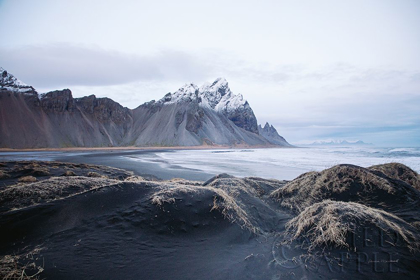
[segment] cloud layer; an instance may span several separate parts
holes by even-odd
[[[194,78],[201,78],[203,67],[198,67],[192,57],[182,52],[170,51],[162,51],[153,55],[145,56],[133,55],[107,50],[97,47],[89,47],[65,44],[30,46],[10,49],[4,48],[0,50],[0,56],[3,67],[18,74],[21,79],[39,88],[46,88],[80,86],[101,86],[125,84],[137,81],[160,80]]]

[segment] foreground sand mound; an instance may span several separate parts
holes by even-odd
[[[420,199],[420,193],[415,188],[400,180],[394,180],[380,174],[376,171],[352,165],[338,165],[320,172],[310,172],[302,175],[272,193],[271,197],[279,200],[282,206],[292,209],[297,212],[301,212],[307,207],[327,199],[350,202],[357,202],[368,206],[389,209],[399,208],[401,203],[406,207],[411,204],[419,203]],[[390,174],[395,166],[390,165],[385,168]],[[376,169],[381,168],[377,166]]]
[[[190,181],[176,181],[166,182],[159,185],[156,192],[152,194],[151,199],[152,203],[162,208],[166,216],[170,215],[174,225],[178,220],[180,225],[185,225],[189,219],[185,218],[190,214],[184,212],[193,212],[193,214],[203,217],[202,223],[206,224],[211,223],[205,219],[213,219],[209,213],[221,213],[223,217],[233,223],[237,223],[242,227],[247,229],[254,233],[259,233],[270,231],[278,221],[277,213],[261,198],[266,197],[275,189],[283,185],[281,181],[256,178],[247,178],[241,179],[225,174],[221,174],[211,179],[203,184],[196,184],[192,185]]]
[[[0,213],[31,206],[38,204],[45,203],[59,199],[67,198],[76,195],[107,186],[116,186],[121,183],[120,181],[106,178],[92,178],[81,176],[73,176],[71,177],[53,177],[39,182],[27,183],[20,183],[15,185],[9,186],[5,189],[0,191]]]
[[[387,163],[389,164],[384,164],[372,166],[368,168],[369,170],[376,171],[380,172],[390,178],[399,180],[403,181],[408,184],[420,191],[420,175],[416,172],[414,171],[410,168],[402,164],[398,163]]]
[[[19,182],[32,181],[32,182],[45,180],[49,178],[63,176],[69,176],[104,177],[112,179],[121,180],[133,176],[133,172],[106,166],[72,163],[68,163],[52,161],[53,162],[45,161],[7,161],[5,162],[0,162],[0,190],[3,190],[7,186],[15,184]]]
[[[416,278],[419,274],[418,229],[406,222],[412,220],[416,226],[419,207],[413,207],[398,217],[385,211],[352,202],[326,200],[317,202],[316,192],[307,194],[313,186],[295,186],[298,205],[310,204],[297,215],[281,207],[270,195],[289,186],[283,181],[254,178],[236,178],[223,173],[204,183],[179,179],[151,181],[125,171],[88,166],[84,168],[66,165],[53,167],[56,163],[27,167],[26,163],[6,164],[0,167],[10,176],[0,181],[4,185],[0,192],[0,252],[0,275],[25,271],[33,275],[41,270],[28,271],[28,265],[35,269],[42,268],[41,279],[167,279],[169,274],[172,279],[372,279]],[[406,191],[419,192],[401,180],[393,178],[381,172],[350,166],[343,166],[332,170],[326,178],[335,184],[318,188],[318,193],[344,199],[352,194],[354,186],[359,187],[352,198],[367,196],[370,202],[380,201],[376,197],[383,192],[394,197],[394,201],[387,201],[389,206],[401,207],[399,195]],[[36,182],[16,184],[16,179],[32,168],[46,168],[51,175],[39,175]],[[22,255],[31,253],[32,248],[43,248],[32,261],[23,259]],[[309,183],[318,182],[321,173],[313,179],[305,178]],[[295,261],[312,257],[312,263]],[[341,263],[325,264],[327,258]],[[333,191],[335,185],[341,192]],[[402,199],[407,202],[406,194]]]
[[[359,244],[361,247],[366,240],[356,241],[356,245],[349,234],[354,234],[357,240],[364,238],[364,231],[369,230],[371,242],[378,239],[382,232],[392,239],[397,236],[402,238],[397,239],[402,243],[393,245],[399,247],[406,248],[412,251],[418,251],[419,247],[419,236],[415,228],[403,220],[392,214],[360,204],[351,202],[343,202],[327,200],[308,207],[296,217],[289,221],[286,225],[286,234],[288,242],[290,243],[299,239],[306,239],[309,252],[310,250],[322,248],[331,248],[344,247],[356,251]],[[371,235],[377,234],[376,238]]]

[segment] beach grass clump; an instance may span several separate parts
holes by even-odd
[[[151,195],[151,203],[162,207],[165,203],[174,204],[184,199],[185,195],[193,196],[196,200],[200,200],[209,205],[209,211],[218,211],[227,219],[233,223],[238,223],[241,227],[246,228],[256,234],[259,230],[251,221],[247,212],[243,209],[241,201],[234,196],[222,189],[209,186],[187,185],[181,180],[181,184],[173,183],[160,184],[157,191]]]
[[[75,172],[70,170],[66,170],[63,174],[62,176],[76,176],[76,173]]]
[[[29,252],[25,254],[17,255],[8,255],[0,256],[0,278],[6,280],[19,280],[40,279],[41,275],[44,270],[42,266],[35,264],[39,259],[39,254],[42,249],[38,247]]]
[[[124,182],[142,182],[147,181],[144,177],[136,175],[131,175],[133,176],[130,176],[124,179]]]
[[[369,170],[376,171],[380,172],[390,178],[400,180],[414,187],[415,188],[420,191],[420,175],[416,172],[410,168],[400,163],[386,163],[388,164],[384,164],[372,166],[368,168]]]
[[[51,176],[51,173],[49,172],[49,168],[43,167],[37,167],[33,168],[26,168],[25,172],[26,171],[28,171],[28,173],[32,175],[37,177],[40,176]]]
[[[105,177],[105,176],[100,174],[96,172],[90,171],[92,172],[88,172],[87,175],[87,177],[91,177],[98,178]]]
[[[406,247],[411,251],[419,251],[419,236],[417,231],[414,227],[395,215],[379,209],[375,209],[358,203],[326,200],[308,207],[286,224],[286,243],[292,243],[293,241],[305,239],[309,241],[308,251],[325,248],[349,248],[348,238],[350,233],[355,233],[365,227],[375,228],[380,230],[391,236],[396,234],[401,237]]]
[[[20,177],[18,180],[18,182],[23,183],[32,183],[37,181],[36,177],[32,176],[22,176],[24,177]]]
[[[6,189],[0,191],[0,199],[1,211],[8,211],[14,209],[18,209],[38,204],[56,200],[87,192],[94,189],[98,189],[107,186],[112,186],[119,185],[121,181],[103,178],[91,178],[80,176],[74,176],[70,177],[53,177],[37,182],[32,182],[25,184],[18,184],[10,186]]]
[[[246,193],[253,196],[260,197],[264,195],[272,193],[274,190],[278,189],[284,185],[284,183],[280,181],[276,180],[271,180],[254,177],[239,178],[226,174],[220,174],[206,181],[203,186],[209,186],[222,189],[226,191],[232,195],[237,196],[241,193]]]
[[[161,206],[167,203],[180,203],[184,200],[199,200],[211,207],[207,211],[217,211],[221,213],[223,217],[233,223],[237,224],[253,233],[261,233],[270,227],[271,220],[265,220],[261,218],[267,215],[275,215],[274,211],[264,202],[264,198],[269,195],[272,191],[285,184],[277,180],[268,180],[257,178],[237,178],[227,174],[220,174],[203,183],[201,182],[188,181],[181,179],[166,181],[160,184],[157,191],[152,194],[151,199],[153,204]]]
[[[10,176],[6,171],[0,170],[0,179],[5,179],[10,178]]]

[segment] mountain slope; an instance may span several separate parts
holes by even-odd
[[[93,95],[74,99],[70,90],[54,91],[39,95],[34,88],[24,84],[2,69],[0,84],[0,147],[6,148],[81,147],[134,146],[186,146],[209,145],[255,145],[264,146],[277,145],[288,146],[281,141],[277,143],[259,134],[256,117],[248,103],[240,94],[236,95],[231,92],[225,79],[217,79],[214,83],[205,85],[200,88],[193,84],[188,84],[173,93],[169,93],[159,100],[148,102],[132,110],[122,106],[108,98],[97,98]]]
[[[240,144],[255,145],[269,145],[269,141],[258,135],[250,132],[237,126],[225,116],[205,107],[200,106],[197,100],[193,101],[164,104],[157,102],[146,103],[133,110],[133,115],[134,123],[131,137],[134,143],[129,143],[137,146],[144,145],[153,146],[157,145],[172,146],[221,145],[236,145]]]
[[[40,98],[36,95],[28,95],[7,91],[0,93],[0,136],[0,147],[15,148],[71,147],[120,146],[132,122],[130,110],[109,99],[96,98],[95,96],[73,99],[70,89],[47,93]],[[110,108],[114,114],[109,114]]]
[[[261,127],[261,125],[258,125],[259,134],[269,141],[272,144],[289,147],[293,147],[281,136],[280,136],[275,128],[267,122],[264,127]]]

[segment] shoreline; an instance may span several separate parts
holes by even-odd
[[[150,151],[157,150],[161,151],[170,150],[210,150],[221,149],[225,150],[234,149],[255,149],[288,148],[295,148],[295,146],[291,147],[286,147],[274,145],[262,146],[264,145],[237,145],[233,146],[223,145],[202,145],[198,146],[134,146],[112,147],[79,147],[57,148],[25,148],[21,149],[7,148],[0,148],[0,152],[48,152],[52,151],[67,152],[76,152],[81,151],[85,152],[96,151],[137,151]]]

